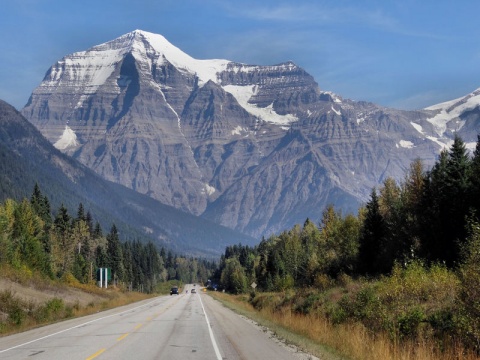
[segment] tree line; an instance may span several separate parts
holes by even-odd
[[[171,280],[177,280],[184,283],[205,282],[215,267],[213,262],[177,255],[163,247],[159,248],[151,242],[141,242],[137,240],[121,241],[117,228],[114,223],[108,233],[104,234],[99,222],[94,220],[90,212],[85,210],[83,204],[79,204],[76,215],[71,215],[65,206],[61,205],[54,216],[51,211],[49,199],[43,195],[37,183],[30,198],[19,201],[8,199],[0,206],[0,264],[7,264],[15,268],[38,272],[52,279],[65,279],[72,277],[81,283],[90,283],[95,281],[97,268],[108,267],[112,272],[112,280],[116,285],[131,289],[152,292],[159,283]]]
[[[477,236],[480,220],[480,135],[475,150],[471,156],[460,136],[455,136],[453,143],[449,149],[444,149],[432,169],[426,170],[421,160],[412,162],[402,183],[388,177],[378,189],[374,188],[367,203],[360,208],[357,215],[345,214],[331,206],[326,207],[318,224],[307,218],[303,226],[298,225],[277,235],[264,239],[255,247],[236,245],[227,247],[215,272],[214,281],[229,291],[235,293],[247,292],[253,282],[263,291],[281,290],[294,287],[319,287],[342,274],[353,276],[376,277],[389,274],[396,264],[406,264],[413,261],[419,261],[428,266],[432,264],[441,264],[450,269],[457,269],[474,256]]]

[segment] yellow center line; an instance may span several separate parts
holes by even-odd
[[[121,341],[122,340],[130,334],[128,333],[127,333],[123,335],[118,338],[117,341]]]
[[[138,324],[135,328],[135,330],[137,330],[144,324]]]
[[[95,358],[101,354],[107,349],[104,348],[102,349],[101,349],[89,357],[85,359],[87,360],[91,360]]]

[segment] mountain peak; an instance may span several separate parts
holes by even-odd
[[[106,49],[110,50],[117,49],[126,49],[137,53],[141,57],[148,53],[153,54],[155,58],[160,59],[164,58],[178,69],[198,76],[201,84],[208,82],[210,80],[217,82],[216,74],[224,70],[230,61],[221,59],[215,59],[201,60],[195,59],[168,41],[164,36],[142,30],[137,29],[109,42],[94,47],[90,50],[97,50]]]

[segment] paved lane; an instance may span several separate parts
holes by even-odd
[[[79,359],[183,359],[210,360],[233,359],[299,359],[296,355],[269,339],[266,334],[203,293],[191,294],[192,286],[187,286],[188,294],[184,290],[180,295],[164,296],[143,302],[85,317],[47,326],[16,335],[0,338],[0,359],[27,359],[31,360],[60,359],[74,360]]]

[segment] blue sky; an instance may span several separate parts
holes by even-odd
[[[322,90],[332,91],[345,98],[370,101],[381,105],[404,109],[417,109],[463,96],[480,87],[480,27],[478,23],[480,1],[476,0],[364,0],[291,0],[94,0],[0,0],[0,98],[19,108],[25,105],[31,92],[40,83],[49,67],[65,55],[84,50],[136,29],[140,29],[160,34],[188,54],[198,59],[220,58],[251,64],[267,65],[292,60],[313,76]]]

